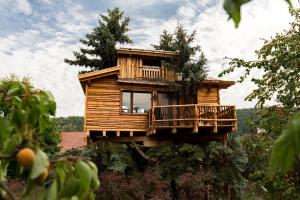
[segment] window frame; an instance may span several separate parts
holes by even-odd
[[[134,100],[133,96],[135,96],[132,94],[137,93],[143,93],[150,94],[151,96],[151,100],[150,98],[151,103],[151,107],[150,110],[152,107],[152,100],[153,96],[151,91],[135,91],[125,90],[121,90],[120,93],[120,114],[123,115],[148,115],[149,111],[145,111],[144,113],[134,113],[133,111],[133,107],[134,103],[133,105]],[[123,112],[122,108],[123,104],[123,92],[126,92],[130,93],[130,105],[131,109],[130,112]]]

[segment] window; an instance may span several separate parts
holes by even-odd
[[[122,92],[122,112],[125,113],[138,113],[136,114],[144,113],[148,112],[151,108],[151,93],[133,92]]]

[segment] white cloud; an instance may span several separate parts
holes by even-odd
[[[16,9],[20,12],[26,15],[28,15],[32,14],[32,9],[30,3],[29,4],[28,0],[16,0]]]

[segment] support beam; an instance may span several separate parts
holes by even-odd
[[[133,137],[133,131],[130,131],[130,137]]]
[[[102,131],[102,134],[105,138],[106,134],[106,131]]]
[[[120,131],[118,131],[116,133],[118,138],[119,136],[120,138]]]

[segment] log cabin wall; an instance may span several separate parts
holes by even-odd
[[[118,56],[117,65],[121,67],[120,74],[119,78],[126,78],[135,79],[140,77],[141,76],[142,58],[139,56],[130,56],[120,55]]]
[[[143,56],[135,55],[118,55],[117,65],[121,67],[119,78],[122,79],[122,78],[137,79],[141,79],[145,78],[148,79],[152,77],[143,77]],[[159,72],[159,78],[167,80],[171,81],[175,81],[177,78],[177,76],[174,70],[163,66],[161,66],[161,68]],[[154,71],[158,71],[155,68]],[[158,78],[156,75],[155,78]]]
[[[143,114],[139,114],[121,113],[121,107],[122,99],[121,101],[122,90],[127,91],[140,91],[153,93],[153,91],[167,91],[168,87],[161,87],[134,85],[122,84],[117,81],[117,76],[111,76],[103,78],[94,80],[87,88],[86,96],[87,96],[85,120],[85,124],[86,130],[113,131],[147,131],[148,127],[148,117],[147,113]]]
[[[219,88],[215,86],[211,86],[207,85],[209,86],[202,86],[198,89],[197,102],[199,104],[204,104],[219,105],[220,103]]]

